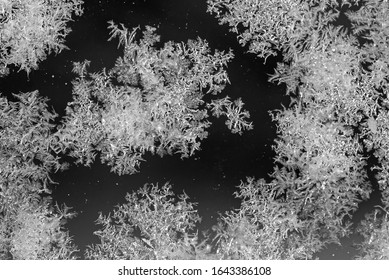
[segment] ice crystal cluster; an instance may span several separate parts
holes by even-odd
[[[387,232],[387,212],[389,208],[388,184],[386,179],[388,175],[387,123],[388,107],[388,19],[387,14],[389,7],[387,1],[299,1],[208,0],[208,11],[216,16],[222,24],[228,24],[237,35],[241,45],[248,45],[250,51],[265,59],[271,55],[282,54],[283,60],[270,76],[270,81],[286,85],[287,93],[291,98],[290,107],[270,113],[277,124],[278,137],[273,148],[276,154],[274,171],[271,175],[272,181],[268,184],[262,179],[257,181],[250,179],[242,185],[237,195],[245,200],[240,209],[222,218],[219,240],[225,245],[223,253],[244,258],[254,258],[257,254],[264,258],[312,258],[325,244],[336,242],[349,233],[350,226],[347,222],[361,200],[367,200],[371,191],[371,183],[367,176],[367,157],[373,157],[379,160],[373,168],[382,196],[382,213],[371,215],[362,223],[360,230],[367,239],[361,251],[364,258],[388,258],[387,252],[381,249],[388,246],[384,236]],[[252,246],[234,246],[235,230],[242,219],[257,227],[241,227],[239,236],[246,235]],[[338,24],[337,19],[341,14],[351,21],[350,29]],[[268,248],[262,248],[263,240],[267,240]]]
[[[38,63],[45,59],[49,53],[58,53],[67,48],[64,44],[65,38],[70,31],[66,24],[72,20],[72,15],[80,16],[83,12],[81,7],[83,0],[53,0],[49,1],[35,0],[0,0],[0,77],[8,74],[10,65],[12,65],[28,73],[32,70],[38,68]]]
[[[155,28],[147,27],[139,41],[136,40],[137,28],[131,31],[123,26],[118,26],[110,21],[111,39],[119,37],[119,45],[124,46],[124,55],[118,59],[114,67],[108,71],[104,70],[98,73],[88,73],[86,69],[90,62],[75,63],[74,71],[80,76],[74,83],[74,100],[69,104],[63,127],[58,132],[63,151],[67,151],[81,163],[89,165],[99,152],[101,160],[111,166],[113,171],[120,175],[137,172],[145,152],[161,155],[177,153],[183,158],[193,155],[200,147],[200,141],[207,137],[207,129],[211,124],[208,120],[208,111],[217,116],[227,116],[226,123],[233,133],[240,133],[244,130],[252,128],[252,124],[248,121],[249,113],[242,108],[244,104],[240,99],[233,102],[227,97],[220,99],[214,99],[207,103],[203,100],[205,95],[218,95],[229,81],[225,67],[233,57],[231,52],[226,53],[217,51],[212,55],[206,41],[199,39],[181,43],[168,42],[161,48],[155,47],[160,39],[155,33]]]

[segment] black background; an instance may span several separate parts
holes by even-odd
[[[109,0],[97,1],[87,0],[84,4],[84,14],[68,25],[73,29],[66,39],[66,45],[70,48],[57,55],[51,55],[41,63],[39,69],[31,72],[28,79],[26,73],[13,70],[9,76],[0,80],[0,88],[3,94],[31,91],[38,89],[41,95],[49,97],[52,108],[62,116],[67,104],[71,99],[72,86],[71,81],[76,77],[71,71],[73,62],[87,60],[91,61],[90,71],[94,72],[113,67],[115,61],[122,53],[122,48],[117,49],[118,40],[108,42],[109,34],[107,21],[112,20],[116,23],[122,23],[130,29],[139,25],[143,30],[146,25],[156,26],[162,42],[172,41],[179,42],[200,37],[207,40],[211,49],[228,50],[233,49],[235,57],[227,68],[231,83],[218,97],[229,96],[233,99],[241,97],[251,115],[255,130],[245,132],[242,136],[231,134],[224,123],[225,119],[210,118],[213,124],[209,130],[209,137],[202,142],[202,150],[196,153],[192,158],[181,160],[179,156],[145,156],[146,162],[141,164],[140,173],[134,175],[118,176],[110,172],[108,167],[97,162],[90,168],[72,165],[69,170],[52,176],[59,185],[53,186],[53,199],[59,203],[64,203],[78,213],[77,217],[69,221],[67,226],[76,243],[82,251],[86,245],[99,241],[92,233],[97,229],[94,223],[100,210],[106,215],[115,205],[125,202],[124,197],[126,193],[137,189],[147,183],[172,184],[176,193],[185,191],[193,201],[198,203],[199,214],[203,219],[199,229],[208,229],[216,220],[218,213],[238,207],[240,202],[232,197],[237,185],[248,176],[266,179],[273,168],[273,153],[271,146],[276,135],[276,126],[271,121],[268,110],[281,109],[281,104],[288,105],[290,100],[284,95],[285,87],[267,83],[268,76],[282,58],[269,58],[266,63],[252,54],[246,53],[247,49],[239,45],[236,39],[236,35],[229,32],[228,27],[218,25],[217,19],[206,13],[206,0],[149,0],[129,1]],[[345,239],[343,248],[332,246],[318,256],[322,259],[349,259],[354,253],[350,239]],[[359,218],[363,215],[358,213]]]

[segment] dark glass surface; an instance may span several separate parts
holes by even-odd
[[[90,168],[72,165],[69,170],[52,176],[59,185],[53,186],[53,198],[59,203],[65,203],[78,213],[77,217],[69,221],[67,226],[82,251],[86,245],[99,241],[92,233],[96,228],[94,224],[100,210],[106,215],[116,205],[124,202],[125,193],[136,190],[147,183],[171,183],[176,193],[185,191],[193,201],[198,203],[199,214],[204,218],[200,228],[207,229],[216,221],[217,213],[239,207],[239,202],[232,195],[238,184],[248,176],[267,178],[273,167],[273,153],[271,146],[276,135],[275,125],[272,121],[267,111],[281,108],[281,104],[287,105],[290,101],[284,96],[285,88],[267,82],[267,74],[272,73],[278,58],[268,59],[266,65],[239,45],[234,34],[230,33],[226,26],[220,26],[214,17],[206,13],[206,0],[199,0],[101,1],[85,1],[84,15],[70,24],[73,31],[67,36],[66,45],[70,48],[57,55],[51,55],[41,64],[39,69],[30,73],[29,80],[24,72],[18,73],[14,71],[6,78],[0,80],[1,91],[8,96],[12,92],[39,90],[40,94],[50,98],[50,104],[59,114],[63,116],[66,105],[71,99],[72,86],[71,82],[75,76],[71,71],[73,61],[82,61],[86,59],[91,61],[90,71],[100,71],[105,67],[110,70],[115,61],[122,53],[122,49],[117,48],[117,40],[108,42],[109,34],[107,21],[112,20],[117,23],[122,23],[130,29],[137,26],[143,28],[147,25],[156,26],[163,43],[172,40],[178,42],[199,37],[208,41],[211,49],[227,50],[232,48],[236,58],[227,67],[231,83],[219,96],[229,95],[233,99],[241,97],[251,115],[255,130],[246,132],[241,136],[230,133],[224,123],[225,119],[210,118],[213,124],[209,130],[209,137],[202,142],[202,150],[196,153],[192,158],[181,160],[179,156],[145,156],[146,162],[141,164],[140,173],[134,175],[118,176],[110,172],[108,167],[97,162]],[[350,239],[344,241],[344,248],[331,247],[320,255],[320,258],[349,258],[353,253]]]

